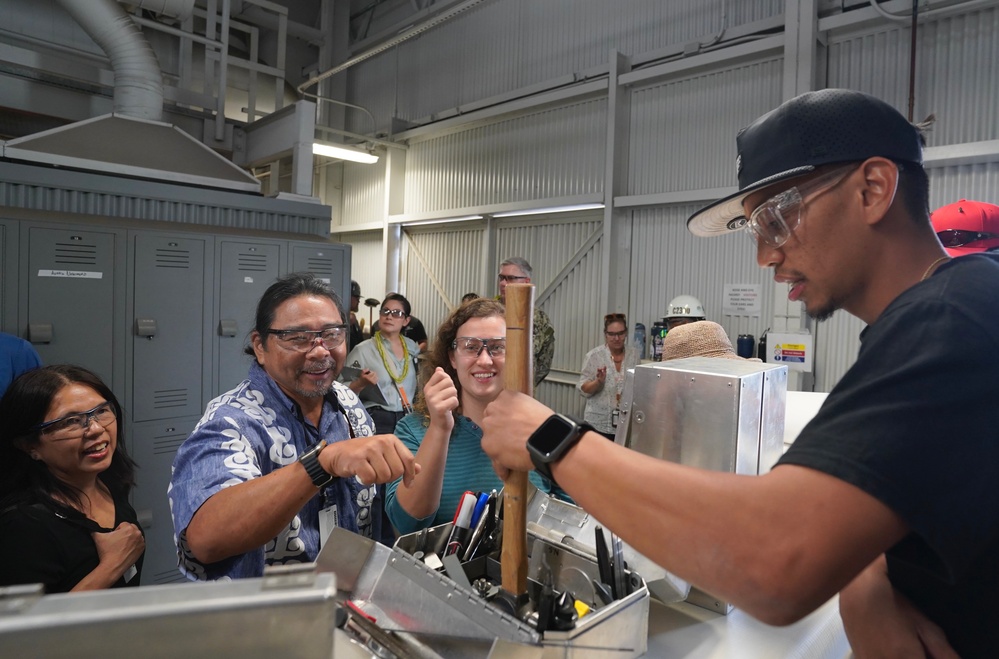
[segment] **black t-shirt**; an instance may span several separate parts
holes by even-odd
[[[99,561],[96,547],[91,536],[93,532],[114,530],[104,529],[80,513],[64,517],[49,505],[38,502],[18,505],[0,512],[0,585],[43,583],[47,593],[68,592],[99,565]],[[115,498],[115,527],[122,522],[138,523],[134,509],[123,499]],[[122,576],[112,588],[139,586],[144,555],[135,564],[137,572],[127,583]]]
[[[945,630],[948,639],[962,657],[994,656],[999,646],[999,488],[995,485],[999,449],[999,256],[982,254],[962,257],[942,265],[932,277],[899,295],[864,333],[858,359],[779,463],[800,465],[823,471],[854,485],[886,504],[903,519],[912,532],[886,553],[891,583]]]

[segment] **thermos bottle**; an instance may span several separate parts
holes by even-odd
[[[641,360],[645,359],[646,353],[646,326],[642,323],[636,323],[634,330],[634,344],[639,354],[639,359]]]

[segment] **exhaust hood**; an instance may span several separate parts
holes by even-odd
[[[0,143],[4,158],[118,175],[208,187],[257,193],[261,193],[261,183],[253,176],[175,126],[157,121],[114,114],[108,114]]]

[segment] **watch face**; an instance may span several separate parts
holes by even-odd
[[[532,436],[531,441],[532,446],[540,452],[546,455],[556,449],[572,430],[574,426],[570,421],[558,415],[551,415],[535,432]]]

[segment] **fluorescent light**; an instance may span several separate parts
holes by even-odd
[[[469,215],[465,216],[438,219],[418,220],[402,222],[402,226],[423,226],[443,224],[446,223],[471,221],[483,219],[483,215]]]
[[[582,204],[532,209],[501,212],[491,214],[495,218],[511,217],[529,215],[554,213],[576,211],[596,209],[600,209],[604,208],[604,204],[600,203],[590,203],[586,204]]]
[[[378,162],[379,157],[364,151],[346,147],[320,142],[313,142],[312,150],[314,154],[324,156],[361,163],[370,164]]]

